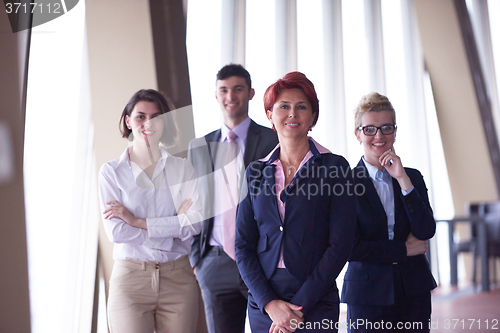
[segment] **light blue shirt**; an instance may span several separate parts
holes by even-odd
[[[394,203],[394,191],[392,182],[392,178],[388,172],[385,168],[381,171],[366,161],[363,156],[363,161],[369,174],[386,213],[387,217],[388,233],[390,241],[394,238],[394,226],[395,222]],[[413,186],[407,191],[401,190],[402,194],[405,196],[409,194],[413,190]]]

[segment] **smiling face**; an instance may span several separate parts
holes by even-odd
[[[249,88],[244,78],[236,76],[232,76],[224,80],[217,80],[216,85],[216,98],[221,108],[226,125],[229,121],[238,124],[248,117],[248,106],[249,102],[253,97],[255,93],[254,89]]]
[[[275,128],[281,141],[281,138],[298,138],[307,137],[307,132],[312,126],[314,120],[314,116],[310,102],[301,89],[288,89],[281,92],[271,110],[267,110],[267,116],[271,123]]]
[[[378,160],[382,153],[392,148],[396,135],[396,130],[394,133],[387,135],[382,134],[381,130],[378,130],[375,136],[368,136],[364,134],[362,130],[355,129],[355,133],[358,140],[362,143],[364,151],[364,158],[371,164],[375,166],[380,164]],[[361,122],[361,127],[372,125],[378,127],[385,125],[394,125],[392,114],[388,111],[383,111],[375,112],[367,112],[362,115]]]
[[[142,101],[138,101],[135,105],[130,115],[125,117],[125,121],[128,127],[130,127],[134,136],[134,140],[144,141],[148,145],[158,144],[159,141],[162,136],[164,129],[164,123],[162,117],[158,117],[162,114],[154,102]]]

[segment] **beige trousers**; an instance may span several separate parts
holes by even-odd
[[[170,332],[195,333],[198,321],[199,297],[198,286],[187,256],[171,262],[161,263],[130,260],[116,260],[114,264],[110,282],[108,304],[108,324],[111,333],[165,333]]]

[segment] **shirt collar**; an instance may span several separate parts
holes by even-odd
[[[131,164],[130,165],[129,151],[129,147],[127,147],[121,155],[119,159],[119,162],[120,164],[125,163],[130,166]]]
[[[312,137],[308,137],[309,142],[310,146],[310,150],[313,155],[313,157],[318,156],[322,154],[330,153],[332,152],[315,141]],[[280,143],[278,143],[276,147],[264,158],[259,161],[267,162],[265,163],[267,164],[271,164],[277,159],[278,159],[280,151]]]
[[[370,163],[365,160],[364,155],[362,158],[368,172],[371,178],[375,180],[380,180],[380,177],[377,177],[377,173],[379,173],[379,171],[382,175],[382,179],[387,182],[388,182],[390,176],[387,170],[384,167],[383,171],[378,170],[375,166],[371,165]]]
[[[129,155],[129,149],[131,148],[129,145],[121,155],[119,159],[119,163],[125,163],[129,166],[131,166],[131,161]],[[167,151],[167,150],[160,146],[160,150],[161,156],[158,162],[158,163],[162,163],[163,167],[164,166],[167,159],[170,155]]]
[[[242,142],[246,142],[246,139],[249,127],[251,123],[251,119],[248,117],[244,120],[233,129],[232,130],[238,137],[238,138],[242,140]],[[228,134],[231,130],[224,123],[221,128],[221,142],[227,141],[227,138]]]

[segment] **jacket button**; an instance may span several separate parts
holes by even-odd
[[[283,227],[281,225],[279,229],[281,230],[279,231],[283,231]]]

